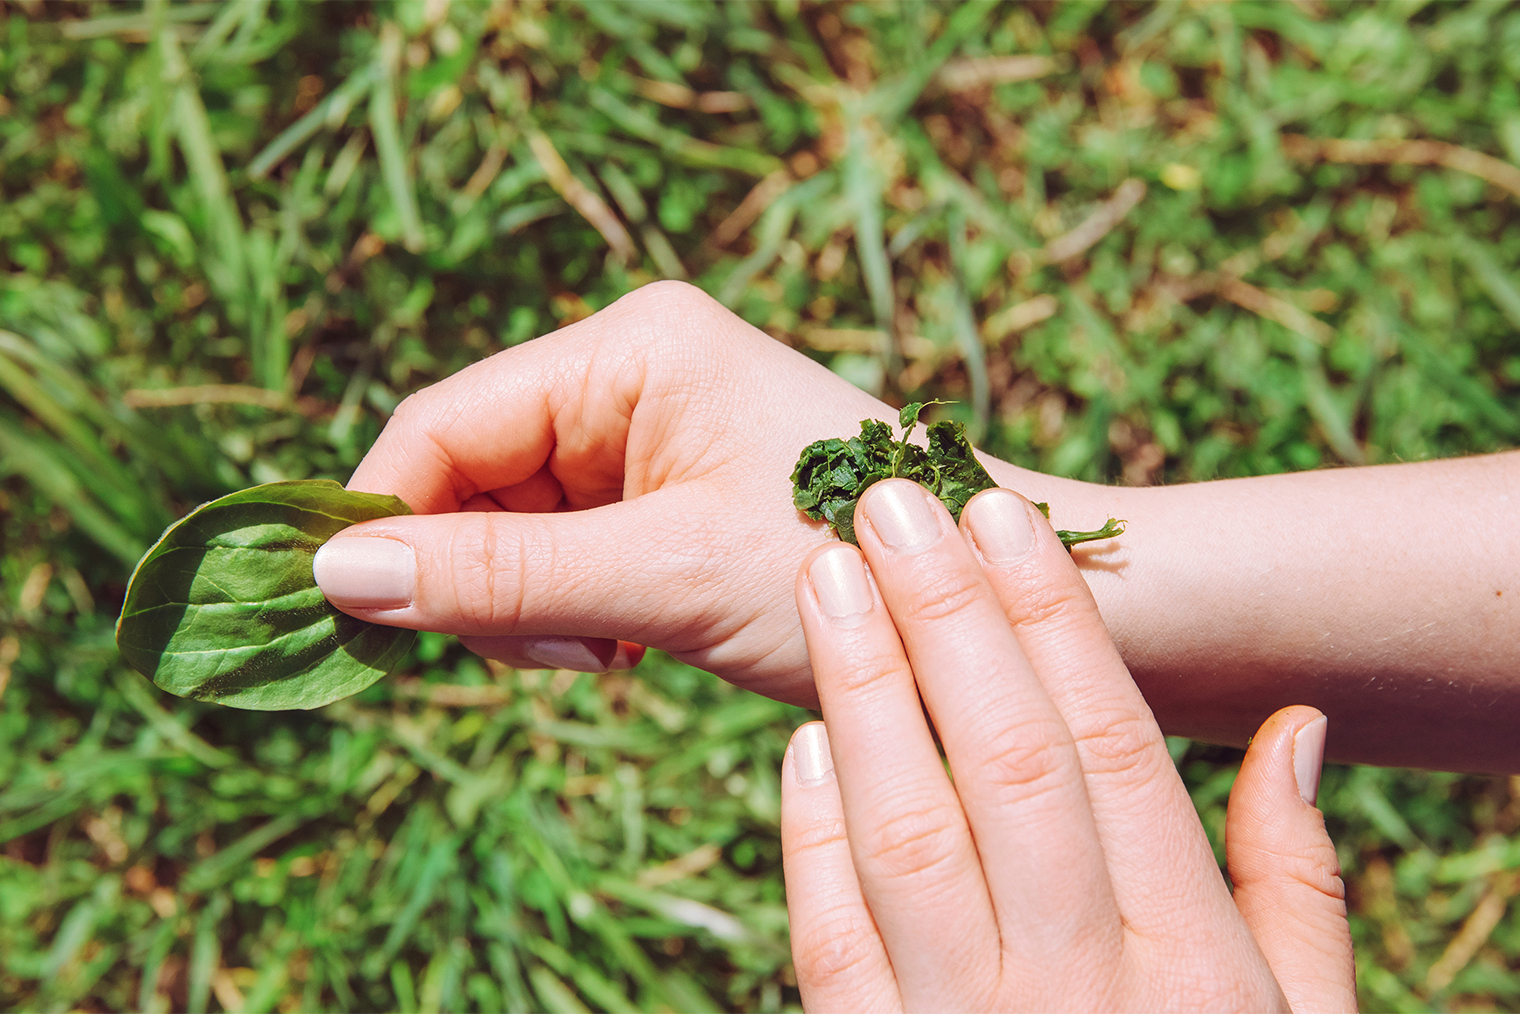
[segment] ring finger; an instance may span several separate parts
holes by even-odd
[[[840,542],[815,549],[799,573],[797,601],[827,725],[852,857],[864,898],[888,952],[906,1009],[923,1008],[945,982],[970,983],[989,967],[997,969],[998,930],[979,859],[955,788],[951,785],[923,716],[914,679],[891,619],[867,573],[860,551]]]
[[[1014,973],[1036,967],[1060,981],[1062,971],[1105,966],[1123,945],[1122,929],[1086,790],[1079,754],[1064,720],[1023,651],[977,561],[935,496],[914,483],[895,480],[879,483],[864,494],[855,527],[881,596],[890,610],[927,710],[942,738],[956,788],[979,853],[1000,928],[1003,953]],[[1075,999],[1027,996],[1021,983],[1007,983],[1021,1002],[1041,1004]]]

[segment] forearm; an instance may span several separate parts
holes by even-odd
[[[1168,733],[1242,745],[1266,716],[1284,704],[1311,704],[1330,716],[1329,756],[1339,760],[1475,771],[1520,771],[1514,728],[1520,704],[1520,542],[1511,521],[1520,513],[1520,451],[1469,459],[1321,471],[1145,489],[1109,488],[1050,478],[991,462],[994,478],[1036,499],[1049,499],[1057,527],[1094,527],[1110,514],[1131,522],[1122,539],[1076,550],[1084,574],[1137,682]]]

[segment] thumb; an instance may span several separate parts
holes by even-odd
[[[624,666],[637,659],[619,658],[619,640],[652,645],[679,653],[707,646],[696,638],[717,635],[712,596],[703,591],[714,586],[713,561],[744,555],[711,543],[727,538],[721,532],[693,531],[690,519],[705,515],[684,505],[691,490],[659,491],[587,510],[545,513],[483,511],[390,517],[350,526],[322,545],[313,562],[315,580],[332,606],[358,618],[382,624],[462,635],[467,648],[517,664],[536,663],[595,671]]]
[[[1325,829],[1323,815],[1315,807],[1328,719],[1311,706],[1292,706],[1276,712],[1261,726],[1247,751],[1230,796],[1226,830],[1226,855],[1235,901],[1294,1011],[1356,1011],[1355,976],[1343,881],[1335,849]]]

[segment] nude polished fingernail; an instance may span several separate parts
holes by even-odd
[[[793,762],[795,778],[800,786],[809,787],[822,783],[832,775],[834,767],[825,727],[822,722],[813,722],[801,727],[793,737]]]
[[[547,636],[527,639],[522,646],[523,654],[529,659],[548,668],[568,670],[574,672],[602,673],[608,670],[608,663],[597,656],[581,638]]]
[[[998,566],[1012,565],[1025,556],[1034,545],[1034,531],[1028,510],[1019,495],[1004,489],[991,489],[977,495],[966,507],[964,517],[976,548],[986,563]]]
[[[1316,804],[1326,740],[1328,718],[1322,715],[1302,728],[1295,734],[1293,742],[1293,760],[1295,776],[1299,793],[1303,801],[1311,805]]]
[[[874,601],[862,558],[855,550],[840,546],[821,553],[809,564],[807,577],[823,612],[830,619],[850,625],[863,619],[872,610]]]
[[[944,536],[938,518],[929,500],[930,494],[916,483],[902,482],[889,482],[874,487],[866,493],[865,504],[868,521],[886,546],[898,552],[917,552],[938,542]]]
[[[404,542],[385,538],[352,537],[332,539],[318,549],[313,559],[313,572],[316,583],[330,603],[339,607],[370,609],[402,608],[412,603],[416,581],[416,559],[413,549]]]

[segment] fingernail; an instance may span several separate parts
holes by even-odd
[[[601,658],[580,638],[551,636],[527,639],[522,646],[523,653],[527,658],[548,668],[569,670],[576,672],[601,673],[609,669],[608,661]]]
[[[938,518],[930,502],[930,494],[919,485],[905,481],[884,483],[872,488],[865,497],[867,520],[886,546],[899,552],[917,552],[938,542],[944,536]]]
[[[976,549],[985,562],[997,566],[1004,566],[1014,564],[1028,553],[1034,544],[1034,531],[1028,509],[1017,494],[1004,489],[990,489],[979,494],[968,504],[963,514]]]
[[[416,559],[412,548],[404,542],[386,538],[353,537],[332,539],[318,549],[313,559],[314,580],[330,603],[340,607],[376,609],[405,607],[412,602],[416,580]]]
[[[844,622],[852,626],[861,621],[873,608],[873,600],[862,558],[855,550],[841,546],[821,553],[809,564],[808,577],[824,614],[832,620]]]
[[[1327,732],[1328,718],[1322,715],[1295,733],[1293,744],[1293,759],[1295,775],[1300,796],[1305,803],[1315,806],[1320,779]]]
[[[799,786],[809,787],[822,783],[833,773],[834,767],[825,727],[822,722],[813,722],[801,727],[793,737],[794,773]]]

